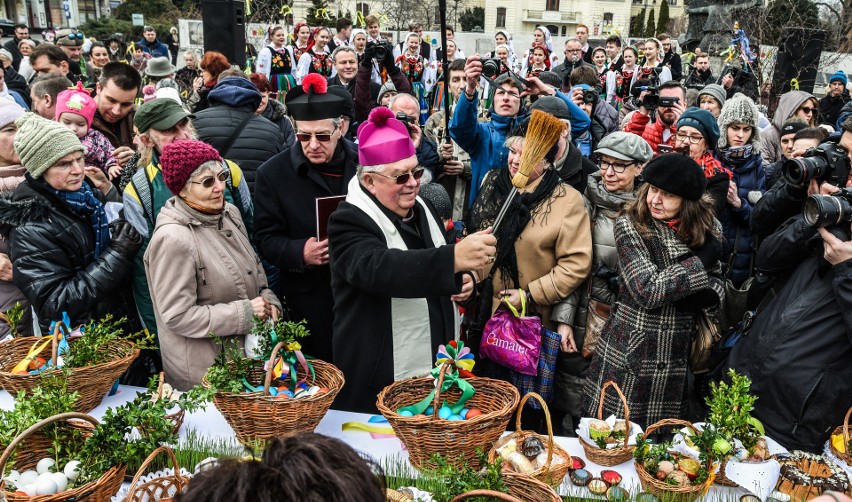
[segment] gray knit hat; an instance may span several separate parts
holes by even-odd
[[[18,131],[15,137],[14,144],[15,149],[21,159],[21,163],[27,170],[33,178],[39,178],[62,157],[77,151],[84,151],[81,142],[72,131],[53,121],[45,119],[34,113],[25,113],[16,120]]]
[[[381,88],[378,94],[377,100],[377,104],[381,104],[383,95],[388,92],[392,92],[396,93],[397,91],[394,84],[389,79]]]
[[[726,99],[726,92],[725,88],[718,84],[708,84],[700,91],[698,96],[699,102],[702,95],[709,95],[718,101],[721,107],[725,105]]]
[[[727,130],[728,126],[734,123],[746,124],[752,126],[752,134],[749,143],[759,145],[760,141],[759,126],[759,121],[760,117],[758,109],[752,100],[741,93],[737,93],[731,99],[727,100],[722,109],[718,121],[720,132],[720,137],[717,144],[719,149],[728,147],[727,138]]]

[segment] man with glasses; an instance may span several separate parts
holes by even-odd
[[[132,281],[135,302],[143,324],[152,334],[157,335],[156,319],[147,280],[143,258],[154,230],[159,212],[172,195],[164,180],[159,159],[165,146],[179,140],[196,139],[195,131],[189,120],[195,117],[188,113],[174,100],[167,98],[158,98],[143,103],[136,112],[134,122],[139,134],[141,169],[137,170],[125,188],[123,194],[124,216],[142,237],[143,243],[134,259]],[[239,208],[245,226],[251,235],[253,212],[251,197],[241,170],[234,162],[226,161],[226,172],[230,173],[224,193],[225,200]]]
[[[671,72],[672,80],[676,81],[680,81],[682,77],[682,63],[680,55],[675,52],[672,39],[670,35],[666,33],[661,33],[657,37],[661,42],[664,53],[661,64],[663,66],[668,66]]]
[[[57,32],[54,44],[62,49],[68,57],[70,61],[69,72],[75,76],[76,80],[82,81],[84,85],[88,83],[88,79],[86,62],[82,58],[82,48],[84,40],[84,34],[78,30],[74,29],[62,29]],[[72,80],[75,78],[68,77]]]
[[[457,338],[459,325],[455,303],[466,300],[474,289],[474,272],[494,262],[496,240],[489,229],[469,235],[456,244],[448,245],[442,224],[432,207],[418,197],[423,169],[418,163],[408,129],[386,109],[377,108],[358,132],[358,173],[349,182],[347,198],[330,218],[331,282],[335,304],[333,345],[336,365],[346,374],[347,384],[338,396],[335,406],[343,410],[375,413],[375,395],[395,380],[428,374],[439,346]]]
[[[169,51],[167,45],[158,40],[156,30],[151,26],[145,26],[143,29],[143,38],[139,41],[137,43],[145,53],[150,54],[152,58],[161,57],[170,57]]]
[[[595,68],[593,65],[583,60],[582,43],[577,37],[571,37],[565,43],[565,58],[562,63],[553,68],[551,71],[557,74],[562,80],[564,86],[568,86],[567,82],[570,75],[573,70],[581,66],[589,66]]]
[[[625,127],[624,131],[639,135],[645,139],[657,155],[659,145],[664,144],[668,146],[674,146],[677,121],[686,109],[686,90],[679,82],[671,80],[660,85],[659,92],[659,98],[674,98],[678,101],[672,106],[660,106],[656,111],[652,121],[652,113],[641,105],[637,111],[633,112],[629,122]],[[642,100],[648,91],[644,91],[639,95]]]
[[[422,183],[428,183],[438,178],[441,173],[440,159],[438,152],[437,144],[430,138],[424,135],[423,130],[418,123],[420,106],[416,99],[410,94],[401,93],[390,99],[389,107],[398,119],[405,123],[409,131],[411,139],[414,145],[419,165],[427,170]]]
[[[324,229],[326,221],[320,222],[316,213],[321,206],[324,214],[330,197],[346,195],[348,181],[356,175],[357,149],[354,143],[342,137],[340,125],[346,102],[342,96],[326,92],[320,84],[321,76],[315,74],[306,76],[303,85],[290,90],[286,97],[286,106],[294,122],[296,142],[261,166],[257,172],[255,238],[261,256],[279,268],[281,293],[285,296],[294,320],[306,319],[311,336],[301,341],[305,353],[326,361],[333,361],[332,344],[333,302],[329,264],[329,248]]]
[[[20,68],[20,64],[23,56],[19,48],[19,45],[22,40],[30,39],[28,27],[24,24],[16,24],[14,28],[14,34],[13,38],[5,43],[3,47],[9,51],[12,56],[12,65],[17,72]]]

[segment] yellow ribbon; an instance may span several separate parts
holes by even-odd
[[[366,27],[365,17],[361,11],[357,11],[356,14],[356,23],[358,26],[362,26]]]
[[[342,425],[342,431],[361,431],[380,434],[395,435],[394,430],[390,427],[383,427],[365,424],[360,422],[347,422]]]
[[[246,9],[246,15],[250,16],[252,14],[251,7],[251,0],[247,0],[245,1]]]
[[[328,13],[328,9],[326,8],[315,9],[315,16],[319,18],[322,18],[327,20],[331,20],[331,19]]]
[[[39,346],[41,340],[37,340],[31,347],[24,359],[19,362],[12,370],[11,373],[16,374],[27,370],[30,362],[34,361],[37,356],[45,349],[47,345],[51,343],[53,337],[43,337],[47,339]]]
[[[799,83],[798,79],[794,78],[790,81],[790,84],[791,90],[799,90]]]
[[[283,17],[292,13],[292,9],[289,5],[283,4],[285,5],[282,5],[279,11],[279,15]]]

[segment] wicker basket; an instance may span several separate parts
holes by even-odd
[[[502,473],[503,480],[509,489],[509,494],[524,502],[562,502],[562,498],[548,485],[526,475],[509,472]]]
[[[386,497],[385,495],[386,502],[412,502],[413,498],[407,495],[391,489],[386,489]]]
[[[526,474],[552,486],[557,486],[561,484],[572,463],[571,455],[554,441],[551,418],[547,404],[539,394],[531,392],[524,395],[519,404],[516,415],[516,431],[500,439],[490,450],[488,458],[489,463],[494,463],[499,456],[498,449],[508,441],[513,440],[520,444],[528,437],[538,437],[547,447],[548,456],[545,465],[528,474]],[[534,398],[539,402],[544,412],[548,431],[547,438],[534,432],[521,430],[521,415],[528,398]],[[552,465],[554,453],[564,459],[563,463]]]
[[[342,372],[332,364],[318,360],[311,360],[316,376],[314,385],[326,388],[330,391],[296,399],[272,396],[269,394],[274,364],[269,364],[266,373],[259,364],[246,379],[253,385],[263,382],[264,392],[240,393],[216,392],[213,399],[214,404],[235,432],[238,440],[244,445],[253,446],[260,442],[279,437],[284,437],[303,432],[313,432],[328,410],[345,381]],[[272,351],[271,361],[275,360],[279,351],[286,345],[280,341]],[[305,375],[303,369],[299,368],[299,376],[309,378],[311,375]],[[201,381],[204,386],[210,388],[206,378]]]
[[[735,483],[728,478],[725,473],[725,469],[729,459],[725,458],[722,462],[716,475],[714,481],[714,483],[721,486],[730,487],[735,487],[740,486],[736,483]]]
[[[62,502],[72,500],[85,500],[89,502],[109,502],[121,487],[126,468],[122,465],[112,467],[99,479],[76,488],[52,495],[47,495],[30,497],[5,491],[5,482],[0,482],[0,486],[9,502]],[[21,446],[34,447],[33,443],[27,442],[27,439],[37,433],[41,428],[53,423],[62,421],[83,420],[95,426],[99,423],[95,418],[81,413],[71,412],[56,415],[42,420],[29,428],[16,437],[4,451],[0,459],[0,472],[6,472],[6,465],[15,449]],[[43,450],[29,449],[16,457],[16,467],[21,470],[28,469],[34,469],[39,459],[50,456],[46,448],[42,445]],[[84,427],[90,435],[92,430],[90,427]]]
[[[429,457],[434,453],[444,455],[449,464],[459,467],[464,462],[477,469],[481,467],[475,449],[489,450],[494,442],[502,435],[519,401],[519,393],[513,385],[504,381],[485,378],[473,378],[466,380],[477,390],[467,403],[467,407],[481,409],[482,414],[469,420],[451,421],[439,419],[437,411],[440,406],[441,390],[445,373],[452,363],[445,363],[441,368],[436,388],[435,380],[431,377],[400,380],[386,387],[378,394],[376,406],[389,423],[409,452],[409,460],[415,468],[437,468]],[[436,390],[433,403],[435,411],[430,418],[422,415],[410,417],[400,416],[395,410],[420,400],[434,389]],[[462,393],[454,386],[447,393],[451,401],[457,400]]]
[[[130,340],[119,339],[109,343],[104,349],[110,356],[109,362],[78,368],[68,368],[68,390],[79,392],[79,397],[73,407],[76,412],[87,413],[99,405],[114,383],[127,369],[140,353]],[[13,395],[23,390],[29,391],[40,383],[41,374],[13,374],[11,371],[29,352],[34,343],[42,343],[43,338],[24,337],[13,339],[0,344],[0,387]],[[61,322],[57,324],[52,337],[52,360],[57,361],[58,337]],[[53,369],[42,374],[58,374],[61,370]],[[68,342],[73,345],[74,340]]]
[[[451,502],[459,502],[475,497],[487,497],[491,499],[495,499],[507,502],[525,502],[509,494],[492,490],[474,490],[459,495],[453,498]]]
[[[599,420],[603,420],[603,408],[605,393],[608,387],[612,386],[618,395],[623,405],[626,428],[624,446],[613,448],[600,448],[595,445],[589,445],[582,437],[579,441],[583,448],[587,459],[596,464],[603,466],[614,466],[629,461],[632,457],[634,446],[627,444],[630,434],[631,425],[630,421],[629,410],[626,399],[617,383],[611,380],[603,385],[600,392],[599,406],[597,417]]]
[[[845,453],[841,452],[834,447],[829,436],[829,447],[831,448],[831,452],[839,459],[846,463],[848,466],[852,466],[852,452],[848,452],[849,448],[850,433],[849,428],[850,416],[852,416],[852,407],[850,407],[845,416],[844,421],[842,426],[838,426],[830,435],[843,434],[843,440],[847,450]]]
[[[175,495],[182,492],[190,479],[181,475],[179,464],[172,450],[166,446],[160,446],[151,453],[145,460],[138,470],[131,483],[123,502],[165,502],[174,500]],[[160,453],[166,453],[171,460],[174,471],[172,475],[158,477],[142,484],[138,484],[146,469]]]
[[[179,408],[175,413],[165,415],[165,419],[173,424],[171,430],[172,434],[178,434],[183,422],[185,415],[185,410]],[[158,400],[163,398],[163,386],[165,382],[164,372],[160,372],[157,392]],[[143,426],[137,426],[137,429],[141,435],[148,437],[148,430]]]
[[[699,485],[681,486],[675,486],[659,480],[653,475],[647,472],[643,466],[637,461],[634,461],[635,467],[644,491],[649,492],[661,500],[676,502],[692,502],[701,496],[706,490],[712,480],[712,465],[709,464],[704,466],[711,472],[711,475],[705,483]],[[682,420],[674,419],[664,419],[648,427],[645,432],[646,437],[658,428],[671,426],[684,427],[689,427],[698,434],[698,430],[690,423]]]

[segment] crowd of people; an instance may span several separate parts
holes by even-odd
[[[824,98],[797,89],[781,95],[770,111],[758,95],[753,67],[713,77],[706,53],[685,64],[667,33],[627,46],[616,35],[594,48],[582,24],[557,57],[547,28],[536,28],[532,45],[516,54],[510,33],[495,32],[493,52],[466,56],[448,28],[446,48],[433,49],[417,24],[394,45],[382,39],[379,19],[369,15],[362,30],[343,18],[333,27],[272,27],[251,68],[236,68],[219,52],[179,51],[176,31],[162,43],[151,26],[135,44],[115,35],[101,44],[69,28],[36,45],[22,24],[0,54],[4,69],[0,99],[0,311],[21,303],[28,315],[17,332],[32,335],[67,314],[75,325],[112,314],[156,335],[160,350],[147,352],[122,379],[140,385],[160,369],[179,391],[198,384],[220,348],[207,334],[244,339],[256,318],[306,320],[311,336],[301,341],[305,353],[336,364],[347,377],[335,408],[374,412],[376,395],[394,380],[428,373],[438,346],[460,336],[476,351],[488,318],[503,304],[526,305],[558,347],[549,382],[539,380],[562,433],[572,435],[580,417],[597,414],[602,384],[614,379],[625,393],[632,420],[645,426],[664,418],[701,418],[706,383],[729,367],[752,378],[757,414],[771,437],[789,448],[818,451],[852,402],[852,233],[847,209],[826,229],[801,215],[811,196],[828,196],[841,207],[852,207],[852,107],[843,70],[832,75]],[[725,330],[737,327],[746,334],[714,368],[692,365],[690,354],[703,318]],[[522,168],[525,145],[542,146],[529,119],[535,110],[550,115],[560,132],[513,199],[513,179]],[[520,382],[516,371],[483,360],[478,373]],[[620,413],[620,402],[607,395],[604,414]],[[542,428],[541,415],[531,412],[529,427]]]

